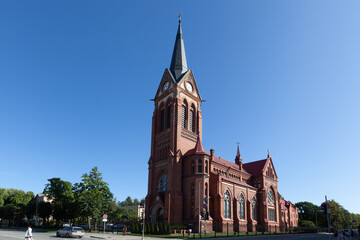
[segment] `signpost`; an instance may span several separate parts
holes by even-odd
[[[329,240],[330,238],[330,226],[329,211],[329,206],[327,201],[327,197],[325,194],[325,209],[327,218],[328,232]]]
[[[107,217],[108,219],[108,215],[104,214],[103,217],[104,229],[103,234],[105,234],[105,222],[109,221],[108,220]]]

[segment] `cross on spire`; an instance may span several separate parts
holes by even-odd
[[[181,21],[182,12],[180,11],[178,16],[179,20],[180,23]]]

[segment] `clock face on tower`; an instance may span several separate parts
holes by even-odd
[[[169,82],[165,82],[163,86],[162,91],[165,92],[168,88],[169,86]]]
[[[193,87],[191,83],[190,82],[186,82],[186,88],[189,92],[193,92]]]

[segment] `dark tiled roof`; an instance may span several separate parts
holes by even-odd
[[[206,155],[211,155],[205,151],[203,147],[199,136],[198,135],[197,142],[194,148],[185,153],[185,157],[187,156],[203,154]]]
[[[180,81],[182,75],[188,70],[187,65],[185,50],[182,32],[181,25],[181,21],[179,21],[179,24],[176,39],[172,57],[171,63],[169,68],[175,79],[177,83]]]
[[[221,165],[232,168],[233,169],[235,169],[239,171],[239,166],[235,163],[229,161],[221,158],[217,156],[214,156],[213,161]],[[249,174],[244,168],[243,168],[241,172],[243,172]]]
[[[254,161],[256,162],[251,162],[243,164],[243,168],[252,175],[255,176],[261,176],[263,172],[264,167],[267,161],[267,159],[262,159],[264,160]]]
[[[223,176],[221,177],[227,181],[232,182],[238,185],[249,188],[254,189],[258,189],[255,187],[250,185],[245,182],[242,182],[232,178],[228,178],[225,176]]]

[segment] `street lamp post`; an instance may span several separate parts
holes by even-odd
[[[142,240],[144,240],[145,225],[145,202],[144,204],[144,209],[142,213],[143,221],[142,238]]]
[[[199,201],[198,205],[199,213],[198,211],[199,215],[198,223],[199,231],[199,236],[201,239],[201,191],[200,193],[201,189],[201,184],[204,180],[205,178],[209,178],[210,176],[206,174],[203,174],[203,176],[199,182]],[[206,234],[206,230],[205,228],[205,232]],[[206,225],[205,226],[206,228]]]

